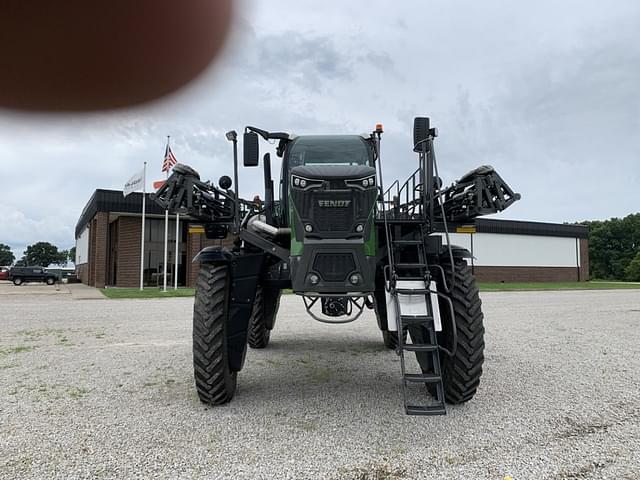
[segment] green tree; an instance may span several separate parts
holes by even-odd
[[[625,267],[626,280],[631,281],[640,281],[640,252],[638,252],[632,261],[628,264],[626,268]]]
[[[69,262],[71,262],[75,263],[76,255],[76,247],[74,246],[69,249],[68,259],[69,257]]]
[[[582,224],[590,227],[589,239],[590,277],[595,278],[617,280],[623,280],[628,278],[626,269],[634,259],[640,251],[640,214],[632,214],[621,219],[613,218],[609,220],[582,222]]]
[[[69,260],[69,251],[67,250],[61,250],[59,253],[59,259],[56,263],[58,264],[66,267],[67,264]]]
[[[37,242],[36,244],[30,245],[27,248],[24,252],[26,264],[32,266],[40,266],[47,267],[52,264],[61,263],[65,262],[66,256],[58,251],[57,247],[47,242]]]
[[[15,257],[9,246],[0,242],[0,265],[5,266],[9,266],[13,264]]]

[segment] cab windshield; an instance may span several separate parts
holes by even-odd
[[[290,168],[305,165],[361,165],[372,166],[372,153],[368,144],[362,137],[355,135],[326,136],[308,136],[298,137],[294,142],[289,151],[289,159],[288,163]]]

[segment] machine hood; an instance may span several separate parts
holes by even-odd
[[[310,165],[298,166],[291,169],[291,174],[310,179],[332,180],[335,179],[358,179],[373,176],[376,174],[375,168],[363,165]]]

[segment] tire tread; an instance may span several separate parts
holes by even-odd
[[[229,370],[226,347],[225,324],[228,313],[229,279],[228,269],[227,265],[217,266],[203,264],[200,269],[197,281],[194,305],[193,328],[193,355],[195,384],[198,395],[201,401],[208,404],[217,405],[229,402],[234,397],[236,386],[236,373]]]
[[[264,293],[262,287],[258,284],[256,292],[253,309],[249,324],[248,343],[251,348],[260,349],[267,347],[270,337],[270,331],[266,327],[264,307],[263,297]]]
[[[448,279],[453,271],[455,275],[455,284],[453,290],[449,295],[453,304],[457,330],[457,346],[455,354],[452,358],[443,352],[440,356],[445,396],[447,403],[457,404],[466,402],[472,399],[478,388],[483,370],[484,354],[484,333],[483,316],[478,289],[470,268],[463,259],[454,259],[454,266],[448,259],[441,262]],[[449,349],[452,342],[452,332],[446,330],[447,326],[449,307],[444,301],[439,307],[443,315],[443,326],[444,330],[439,336],[439,342]]]

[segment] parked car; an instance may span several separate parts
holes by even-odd
[[[64,283],[72,283],[73,280],[69,281],[71,277],[75,277],[75,268],[61,267],[57,267],[48,267],[46,272],[53,274],[57,276],[59,282]]]
[[[4,266],[0,266],[0,280],[8,280],[9,273],[10,267]]]
[[[44,267],[38,266],[33,266],[31,267],[14,267],[10,269],[8,279],[13,281],[14,285],[20,285],[26,282],[43,282],[49,285],[53,285],[58,280],[58,276],[55,274],[47,271]]]

